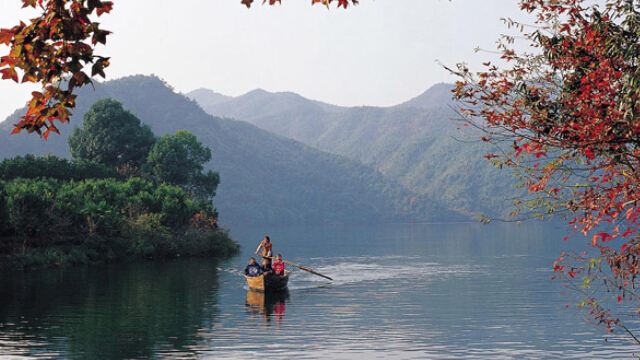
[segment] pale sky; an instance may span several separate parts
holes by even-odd
[[[262,6],[260,0],[250,10],[240,5],[240,0],[115,0],[114,12],[99,19],[105,28],[115,33],[109,37],[107,47],[101,47],[97,53],[112,57],[112,64],[107,73],[109,79],[135,74],[155,74],[164,79],[180,92],[187,92],[202,86],[229,95],[240,95],[256,88],[272,91],[293,91],[310,98],[341,105],[394,105],[417,95],[433,84],[454,80],[436,61],[451,65],[461,61],[478,64],[492,55],[485,53],[475,53],[474,48],[494,49],[496,38],[507,30],[500,17],[524,18],[515,0],[361,0],[360,5],[347,10],[327,9],[318,5],[311,7],[310,0],[284,0],[281,6]],[[32,88],[17,85],[7,80],[0,82],[0,121],[24,104]],[[28,20],[30,12],[20,9],[20,0],[0,0],[0,27],[11,27],[21,19]],[[6,47],[0,47],[0,54],[6,53]]]

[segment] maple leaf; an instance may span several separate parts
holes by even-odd
[[[5,45],[9,45],[13,39],[14,35],[13,31],[9,29],[0,29],[0,44]]]
[[[113,9],[113,2],[111,1],[103,1],[102,4],[102,6],[96,8],[96,12],[99,17],[105,13],[110,13]]]
[[[18,75],[14,68],[6,68],[4,69],[0,69],[0,73],[2,74],[2,78],[3,80],[10,79],[17,83],[18,81]]]

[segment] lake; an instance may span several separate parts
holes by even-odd
[[[566,229],[547,224],[441,224],[354,226],[340,225],[273,228],[235,228],[231,235],[243,246],[243,255],[223,262],[198,259],[109,265],[79,268],[0,273],[0,355],[18,358],[218,358],[245,359],[265,356],[300,359],[498,359],[525,358],[538,359],[631,358],[640,349],[618,335],[606,335],[604,330],[586,322],[580,311],[564,308],[575,300],[552,278],[551,264],[563,248],[580,245],[562,241]],[[270,297],[246,291],[242,277],[236,275],[265,232],[274,240],[274,251],[283,253],[286,258],[312,267],[336,279],[333,283],[300,271],[293,272],[289,293]]]

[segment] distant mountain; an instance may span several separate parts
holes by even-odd
[[[397,106],[406,107],[415,107],[424,109],[433,108],[445,107],[453,105],[452,95],[451,90],[453,90],[453,85],[444,83],[440,83],[433,86],[428,89],[423,93],[408,101]]]
[[[314,101],[289,93],[271,93],[259,91],[259,102],[255,101],[256,94],[250,93],[216,105],[207,104],[205,100],[188,93],[209,113],[220,116],[233,116],[279,135],[299,141],[320,150],[344,156],[375,168],[391,179],[399,182],[409,190],[445,204],[455,210],[469,215],[480,213],[496,216],[504,216],[510,210],[513,194],[513,180],[507,171],[502,172],[492,167],[482,156],[491,150],[486,144],[469,140],[478,138],[477,134],[467,128],[461,133],[459,122],[454,121],[456,115],[452,109],[454,103],[451,98],[452,84],[438,84],[405,103],[390,107],[338,107]]]
[[[272,93],[261,89],[257,89],[243,95],[221,102],[215,102],[216,98],[201,90],[188,93],[188,97],[196,101],[207,112],[217,116],[238,119],[249,122],[265,130],[300,141],[304,141],[315,136],[319,133],[326,131],[329,125],[324,120],[324,115],[339,112],[345,109],[340,107],[307,99],[297,94],[289,92]]]
[[[9,136],[10,128],[22,111],[18,111],[0,125],[0,159],[28,153],[39,154],[50,153],[65,156],[69,154],[66,141],[73,127],[81,124],[83,115],[95,101],[105,98],[115,98],[152,128],[158,136],[184,129],[192,132],[213,151],[213,160],[208,167],[220,172],[221,182],[215,202],[220,211],[222,222],[236,226],[252,223],[262,224],[277,223],[312,223],[450,220],[461,219],[460,215],[445,209],[436,202],[410,192],[397,183],[386,178],[374,169],[343,157],[322,152],[295,141],[275,135],[244,122],[214,117],[204,112],[194,101],[174,92],[159,79],[152,77],[134,76],[95,85],[96,89],[81,90],[71,124],[61,126],[62,136],[52,136],[46,142],[33,135],[21,134]]]
[[[193,91],[190,93],[192,98],[197,100],[200,104],[201,101],[201,106],[213,106],[233,99],[233,97],[227,96],[213,91],[208,89],[201,88]]]

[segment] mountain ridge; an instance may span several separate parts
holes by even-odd
[[[470,216],[481,213],[493,216],[506,216],[511,209],[511,199],[515,193],[513,178],[495,169],[483,158],[484,154],[495,150],[480,141],[471,141],[481,136],[471,129],[463,129],[457,118],[451,92],[453,85],[440,82],[415,97],[397,105],[386,107],[365,106],[341,107],[323,103],[326,107],[317,106],[319,102],[299,96],[295,97],[288,96],[285,102],[281,93],[260,92],[260,105],[243,97],[237,97],[225,102],[223,106],[207,105],[203,99],[193,97],[207,113],[214,115],[230,117],[245,121],[272,133],[304,143],[319,150],[343,156],[376,169],[390,179],[397,181],[410,191],[436,200]]]
[[[105,98],[115,98],[145,123],[150,125],[156,136],[186,129],[195,134],[201,142],[213,150],[213,160],[206,167],[220,172],[221,182],[215,202],[220,211],[223,223],[242,224],[369,222],[392,221],[402,222],[459,220],[463,217],[422,196],[414,194],[383,176],[376,170],[338,155],[326,153],[293,140],[276,135],[245,122],[213,116],[206,113],[194,101],[176,93],[159,78],[138,75],[96,84],[95,90],[82,90],[78,95],[78,102],[71,124],[63,126],[61,136],[51,136],[46,143],[34,135],[20,134],[8,137],[9,131],[21,112],[17,111],[0,125],[0,158],[30,153],[41,155],[49,153],[69,157],[66,140],[73,127],[81,125],[81,117],[93,102]]]

